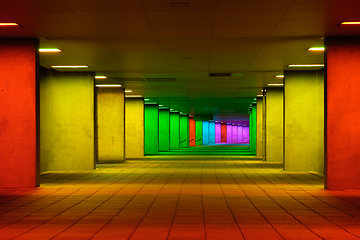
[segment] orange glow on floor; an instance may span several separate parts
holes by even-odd
[[[323,175],[315,172],[283,172],[281,163],[266,163],[256,160],[246,160],[231,156],[157,156],[118,164],[106,164],[98,165],[95,171],[47,172],[41,175],[42,186],[37,189],[20,189],[16,190],[0,189],[0,238],[5,239],[138,239],[307,239],[357,239],[360,235],[360,191],[328,191],[323,189]]]

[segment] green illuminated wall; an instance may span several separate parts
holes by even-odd
[[[177,112],[170,112],[170,149],[172,150],[181,148],[180,147],[180,122],[179,113]]]
[[[169,151],[170,149],[170,113],[169,109],[159,109],[159,151]]]
[[[180,148],[184,148],[189,147],[189,117],[184,115],[180,115]]]
[[[202,129],[203,125],[202,121],[195,121],[196,125],[196,139],[195,137],[196,141],[196,145],[200,145],[204,144],[202,142],[202,134],[203,136]]]
[[[283,162],[283,113],[284,109],[283,100],[283,88],[268,88],[266,94],[266,161],[271,162]]]
[[[257,113],[257,106],[255,105],[253,105],[250,113],[249,126],[249,140],[250,152],[251,150],[252,154],[256,154],[257,142],[257,130],[256,132],[257,126],[256,127],[257,121],[256,122]]]
[[[284,166],[285,170],[298,171],[311,171],[324,172],[324,73],[321,71],[309,71],[307,72],[285,72],[285,107],[284,152]]]
[[[158,105],[156,104],[145,104],[144,109],[144,153],[145,155],[152,154],[158,154],[159,144],[159,114]]]

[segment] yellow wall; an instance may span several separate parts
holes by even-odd
[[[257,98],[257,104],[256,108],[257,112],[256,118],[257,116],[257,129],[256,127],[257,133],[257,152],[256,156],[259,157],[263,157],[263,125],[263,99],[261,98]]]
[[[324,172],[324,75],[322,71],[310,71],[308,72],[285,72],[285,146],[284,165],[286,170],[299,170]]]
[[[136,158],[140,158],[144,157],[144,102],[142,98],[126,98],[125,101],[125,149],[126,149],[125,153],[126,159]]]
[[[268,88],[266,94],[266,161],[271,162],[283,162],[283,88]]]
[[[95,160],[94,155],[94,73],[63,73],[52,70],[42,69],[40,85],[40,161],[41,171],[64,170],[85,170],[94,169]]]
[[[111,161],[120,161],[125,159],[125,142],[124,138],[125,128],[125,116],[124,93],[124,89],[120,88],[106,88],[97,88],[97,114],[98,156],[98,162]]]

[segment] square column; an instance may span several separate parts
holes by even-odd
[[[94,109],[95,102],[94,81],[95,74],[91,72],[59,72],[54,70],[42,69],[41,73],[40,88],[40,123],[41,171],[74,170],[90,170],[95,168],[95,162],[97,155],[97,141],[95,128],[96,116]],[[124,126],[124,104],[122,99],[121,113],[122,117],[122,129]],[[123,142],[122,143],[122,150],[124,149]]]
[[[195,137],[196,141],[196,145],[203,145],[203,138],[202,140],[203,134],[202,126],[202,121],[195,121],[196,125],[196,137],[195,135],[196,139]]]
[[[209,144],[211,145],[215,144],[215,122],[213,121],[209,121]]]
[[[256,124],[257,128],[256,129],[257,135],[257,139],[256,156],[259,157],[263,157],[263,117],[263,99],[259,97],[256,102],[256,112],[257,110],[256,119],[257,123]]]
[[[337,190],[360,189],[360,163],[359,165],[360,153],[359,149],[360,143],[360,129],[359,125],[360,113],[360,94],[359,96],[360,83],[359,79],[360,73],[359,62],[360,64],[360,37],[329,37],[325,39],[325,64],[326,68],[325,79],[326,92],[325,97],[325,188],[332,190]]]
[[[159,109],[159,151],[169,151],[170,149],[170,110],[168,109]]]
[[[216,122],[215,125],[215,143],[221,143],[221,123]]]
[[[97,141],[98,151],[97,162],[113,162],[125,160],[125,108],[124,89],[116,87],[109,88],[105,87],[96,87],[97,103],[97,121],[96,125],[97,133]]]
[[[172,150],[179,149],[180,147],[180,117],[179,112],[170,112],[170,149]]]
[[[242,131],[243,129],[242,137],[243,135],[243,143],[249,143],[250,136],[249,135],[249,126],[243,126]]]
[[[189,147],[189,116],[187,115],[180,115],[180,148],[184,148]]]
[[[145,155],[158,154],[159,150],[159,112],[158,105],[156,104],[145,104],[144,107],[144,153]]]
[[[238,132],[237,125],[232,125],[232,143],[237,143],[238,137]]]
[[[226,128],[227,128],[226,132],[227,132],[226,138],[226,142],[228,143],[232,143],[232,125],[229,123],[227,123]]]
[[[225,123],[221,123],[221,143],[226,142],[227,142],[227,124]]]
[[[196,124],[193,118],[194,117],[189,117],[189,146],[195,146],[196,144]]]
[[[40,167],[39,158],[40,154],[39,147],[39,113],[38,62],[38,40],[34,39],[0,39],[0,70],[1,74],[0,83],[0,103],[1,101],[0,119],[0,188],[33,188],[39,186]]]
[[[203,145],[209,145],[209,122],[207,121],[203,121],[203,128],[202,126],[203,134]]]
[[[243,126],[241,125],[242,126],[238,126],[238,142],[241,143],[243,142]]]
[[[125,158],[128,159],[136,158],[140,158],[144,157],[144,102],[143,98],[125,98]]]

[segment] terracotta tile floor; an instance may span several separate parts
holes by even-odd
[[[321,174],[313,172],[283,172],[279,163],[266,163],[256,160],[245,160],[232,156],[167,157],[163,156],[130,161],[122,164],[101,164],[93,171],[48,172],[41,175],[41,187],[37,189],[0,190],[0,239],[174,239],[227,239],[358,239],[360,235],[360,191],[328,191],[323,189],[323,178]]]

